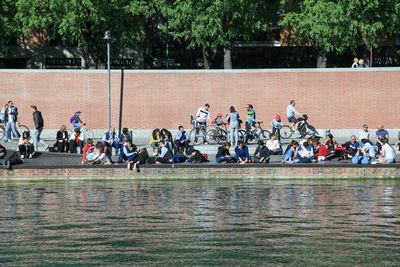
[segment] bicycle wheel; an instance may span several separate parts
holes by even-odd
[[[20,135],[24,134],[23,133],[23,132],[28,131],[28,132],[30,131],[28,127],[24,125],[20,124],[18,124],[17,130]]]
[[[218,131],[215,129],[211,129],[207,131],[206,136],[206,140],[208,144],[216,144],[217,142]]]
[[[94,136],[94,132],[90,129],[86,129],[85,136],[85,138],[89,138],[93,139]]]
[[[293,132],[289,125],[283,125],[280,130],[280,135],[282,139],[287,139],[291,137],[293,133]]]
[[[0,127],[0,138],[1,140],[4,136],[5,132],[5,128],[4,127]]]
[[[204,129],[194,128],[193,128],[190,133],[189,137],[191,142],[195,145],[203,144],[206,139],[206,134]]]
[[[68,137],[70,137],[74,132],[72,129],[67,129]]]
[[[264,141],[265,144],[269,139],[270,137],[270,131],[266,130],[263,130],[261,134],[260,135],[259,141],[260,140]]]
[[[239,140],[242,141],[244,144],[245,142],[245,140],[247,135],[245,130],[239,130],[238,133],[238,142]]]

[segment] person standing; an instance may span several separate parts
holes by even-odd
[[[38,144],[39,142],[43,144],[44,145],[46,150],[47,150],[49,146],[46,142],[39,138],[43,130],[44,122],[41,112],[36,109],[38,108],[34,105],[32,105],[31,108],[33,112],[33,119],[35,128],[34,137],[34,151],[37,152],[38,150]]]
[[[226,116],[226,120],[230,123],[230,141],[232,146],[236,146],[238,139],[239,121],[240,117],[238,113],[235,109],[234,106],[231,106],[230,109],[230,113]]]
[[[16,124],[18,120],[18,111],[17,107],[14,106],[13,101],[10,100],[8,103],[8,107],[5,111],[5,120],[6,124],[5,133],[7,134],[11,127],[12,134],[17,138],[20,136],[16,129]],[[11,137],[6,135],[6,142],[10,142],[11,140],[10,141]]]
[[[209,110],[210,106],[209,104],[205,104],[204,107],[200,107],[197,112],[196,117],[197,117],[197,121],[198,123],[206,125],[206,121],[208,120],[211,121],[211,115]]]

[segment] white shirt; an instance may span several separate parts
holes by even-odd
[[[367,139],[368,141],[369,137],[369,133],[368,129],[367,131],[362,130],[359,135],[359,140],[361,141],[363,139]]]
[[[386,161],[390,161],[395,159],[396,157],[396,155],[394,149],[387,143],[382,146],[382,150],[386,152],[384,152],[385,156],[384,156]]]
[[[211,118],[210,111],[206,110],[202,107],[200,107],[197,112],[197,121],[202,121],[211,120]]]
[[[368,142],[363,146],[365,146],[365,150],[371,158],[375,158],[376,156],[375,147],[369,143]]]
[[[273,142],[270,140],[269,139],[266,143],[266,145],[268,149],[273,151],[279,149],[280,147],[279,141],[278,140],[274,140]]]
[[[310,158],[315,155],[314,154],[313,150],[311,146],[308,146],[309,149],[308,149],[302,145],[299,148],[298,153],[301,157],[306,158]]]
[[[14,119],[13,115],[9,114],[12,112],[12,108],[10,108],[12,107],[8,108],[8,122],[14,122]]]
[[[294,116],[294,114],[297,114],[298,116],[302,116],[302,114],[295,110],[297,109],[293,108],[295,107],[291,105],[288,105],[287,110],[287,118],[295,117]]]

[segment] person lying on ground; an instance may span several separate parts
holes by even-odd
[[[70,153],[77,153],[77,147],[80,147],[80,153],[83,154],[83,148],[85,141],[84,143],[85,137],[84,139],[84,134],[80,132],[80,129],[76,128],[75,127],[74,133],[70,136],[69,145]]]
[[[378,163],[384,164],[387,163],[395,163],[396,155],[395,151],[394,150],[390,144],[388,143],[388,139],[385,138],[381,140],[382,144],[383,144],[381,150],[381,155],[378,159]]]
[[[299,144],[297,141],[293,140],[292,140],[291,144],[288,145],[286,149],[283,157],[282,158],[282,163],[291,163],[297,156],[297,150],[299,146]]]
[[[4,168],[8,170],[11,170],[13,165],[14,166],[20,164],[24,163],[23,162],[20,157],[18,153],[19,152],[14,152],[4,163]]]
[[[312,147],[308,142],[305,142],[299,147],[296,159],[295,159],[291,162],[296,163],[311,163],[314,158],[313,148]]]
[[[96,154],[91,158],[93,159],[86,161],[90,164],[112,164],[111,153],[112,153],[110,149],[109,149],[101,142],[97,142],[96,147]]]
[[[94,147],[93,140],[90,138],[88,138],[86,143],[83,149],[83,153],[82,160],[81,164],[83,164],[87,161],[92,159],[96,154],[95,149],[95,145]]]
[[[172,159],[173,163],[182,163],[186,161],[187,159],[182,150],[178,150],[176,154],[174,155],[173,155]]]
[[[141,148],[143,149],[140,149],[138,157],[133,159],[134,160],[129,160],[127,165],[128,169],[132,170],[132,166],[133,164],[133,169],[137,171],[137,172],[141,172],[140,171],[139,165],[141,164],[145,164],[149,156],[148,152],[146,148]]]
[[[133,144],[131,139],[128,139],[124,145],[123,145],[121,153],[119,155],[118,163],[122,163],[122,162],[127,160],[130,161],[137,157],[138,157],[138,148]]]
[[[67,130],[67,127],[64,125],[62,125],[57,133],[56,138],[56,142],[54,145],[55,150],[56,150],[59,152],[68,152],[69,148],[69,144],[68,142],[69,138]]]
[[[175,143],[176,145],[178,150],[181,150],[185,152],[187,156],[188,152],[188,149],[190,141],[189,137],[189,133],[186,131],[185,131],[183,126],[179,126],[178,129],[177,134],[176,132]]]
[[[245,145],[244,144],[242,140],[240,140],[239,139],[238,144],[235,149],[235,158],[238,163],[248,163],[250,162],[250,158],[248,150],[248,147]]]
[[[30,135],[29,131],[25,131],[19,139],[19,150],[22,159],[26,157],[32,158],[32,157],[34,153],[34,149],[33,140],[30,136]]]
[[[275,134],[271,133],[269,136],[270,139],[266,142],[266,147],[268,148],[270,156],[271,155],[281,155],[282,153],[282,149],[278,140],[275,139]]]
[[[230,150],[231,144],[228,142],[224,143],[218,148],[218,151],[216,155],[216,163],[230,163],[235,162],[235,160],[230,153],[229,148]]]
[[[5,156],[7,152],[5,147],[0,144],[0,159],[4,159]]]
[[[191,154],[191,156],[187,161],[191,163],[199,163],[208,162],[208,158],[207,154],[203,154],[198,150],[193,150]],[[206,155],[207,157],[207,158],[205,157]]]
[[[270,155],[269,150],[265,145],[264,141],[260,140],[258,141],[258,145],[254,153],[253,160],[256,163],[269,163],[270,160],[269,153]]]
[[[160,142],[161,153],[156,159],[156,164],[160,164],[171,163],[171,162],[173,155],[172,151],[169,148],[164,142]]]
[[[160,131],[157,127],[156,129],[154,129],[151,136],[150,145],[152,149],[153,155],[154,156],[155,156],[159,155],[160,151],[159,150],[159,144],[161,140],[160,135]]]

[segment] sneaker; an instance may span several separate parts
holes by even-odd
[[[6,139],[5,142],[10,142],[10,140],[8,139]]]
[[[45,150],[48,151],[49,149],[49,145],[47,143],[45,146]]]
[[[10,162],[8,159],[5,163],[5,164],[4,168],[9,170],[10,168],[11,170],[10,166],[11,168]]]
[[[118,159],[117,163],[123,163],[123,161],[120,157],[120,159]]]
[[[29,158],[32,158],[33,154],[31,154],[30,153]]]
[[[21,155],[21,159],[24,159],[25,156],[23,155]]]

